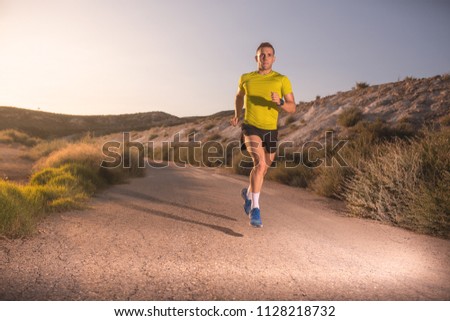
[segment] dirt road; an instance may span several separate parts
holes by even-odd
[[[225,173],[216,169],[178,168],[172,166],[164,169],[149,169],[147,177],[133,180],[128,184],[115,186],[101,193],[93,199],[88,210],[53,215],[44,220],[34,237],[23,240],[0,240],[0,299],[5,300],[450,300],[450,241],[416,234],[370,221],[346,217],[341,212],[342,204],[319,197],[302,190],[267,182],[261,198],[261,205],[264,228],[256,229],[250,226],[241,206],[240,189],[246,185],[246,178]]]

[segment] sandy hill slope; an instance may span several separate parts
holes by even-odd
[[[401,81],[353,89],[317,99],[310,102],[299,102],[295,114],[280,113],[279,122],[280,136],[283,141],[290,141],[299,146],[309,141],[323,139],[326,131],[331,130],[339,134],[345,134],[346,128],[338,124],[338,116],[347,109],[355,107],[361,111],[363,121],[374,121],[379,119],[388,124],[406,123],[413,128],[418,128],[424,124],[438,124],[448,120],[450,112],[450,75],[440,75],[434,77],[418,79],[409,77]],[[163,112],[153,112],[133,114],[98,116],[76,116],[57,114],[7,107],[0,107],[0,130],[8,128],[18,129],[39,137],[58,137],[88,132],[94,132],[96,136],[110,134],[109,139],[120,139],[123,132],[133,132],[131,139],[144,142],[151,141],[157,143],[163,141],[172,141],[178,133],[182,140],[195,133],[195,139],[203,142],[210,140],[227,142],[239,139],[240,128],[230,126],[229,121],[233,114],[232,110],[220,112],[209,116],[180,118]]]
[[[450,105],[450,76],[437,76],[431,78],[417,79],[408,78],[402,81],[372,86],[362,89],[354,89],[346,92],[342,92],[307,103],[301,103],[294,117],[299,123],[294,121],[294,126],[284,126],[285,139],[289,139],[299,143],[320,138],[325,130],[331,129],[339,133],[344,130],[337,122],[338,116],[348,108],[356,107],[362,112],[363,120],[372,121],[379,119],[389,124],[394,125],[400,122],[409,123],[412,127],[417,128],[424,124],[439,123],[449,113]],[[282,124],[286,124],[287,116],[282,118]]]
[[[280,113],[279,122],[280,136],[283,141],[292,141],[296,147],[310,141],[324,139],[326,131],[331,130],[338,134],[345,135],[347,129],[338,123],[338,118],[341,113],[350,108],[357,107],[361,112],[363,121],[373,122],[378,119],[390,125],[405,123],[412,129],[416,129],[425,124],[434,124],[438,126],[450,117],[450,75],[446,75],[420,79],[408,78],[402,81],[370,86],[366,88],[354,88],[345,92],[341,92],[309,102],[299,102],[295,114]],[[196,140],[204,142],[211,140],[222,142],[238,141],[241,128],[229,126],[229,121],[235,112],[230,110],[221,112],[205,117],[198,118],[192,121],[173,126],[155,126],[145,131],[133,133],[132,140],[144,142],[152,141],[156,144],[166,141],[172,141],[178,133],[180,138],[186,140],[195,133]],[[109,136],[120,141],[121,133]]]

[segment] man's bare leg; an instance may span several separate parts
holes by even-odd
[[[257,213],[258,219],[254,223],[252,217],[252,225],[260,227],[263,223],[257,223],[260,222],[259,211],[259,197],[262,187],[264,179],[268,169],[272,163],[275,157],[275,153],[268,153],[262,145],[261,137],[254,135],[244,136],[247,150],[252,158],[254,166],[250,174],[250,193],[252,202],[251,209],[251,213],[253,213],[253,209],[257,207],[258,215]]]

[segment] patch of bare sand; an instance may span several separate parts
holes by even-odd
[[[6,144],[0,143],[0,179],[8,180],[23,183],[27,182],[30,176],[32,171],[33,161],[23,158],[22,157],[27,149],[28,148],[17,144]]]

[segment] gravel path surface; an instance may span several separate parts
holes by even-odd
[[[90,209],[51,215],[39,225],[37,235],[23,240],[0,240],[0,300],[450,300],[450,241],[417,234],[367,220],[345,217],[342,211],[342,203],[319,197],[303,190],[266,181],[261,198],[261,210],[264,225],[262,229],[251,228],[243,211],[240,189],[246,185],[246,178],[230,174],[218,169],[183,168],[172,167],[161,169],[149,169],[146,177],[132,180],[129,184],[113,186],[90,201]]]

